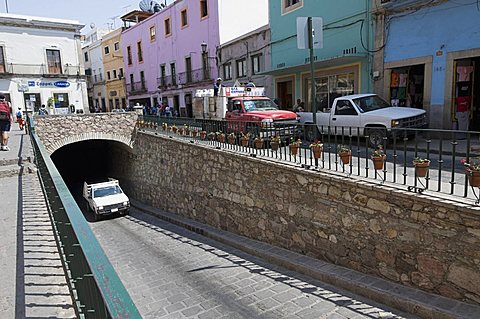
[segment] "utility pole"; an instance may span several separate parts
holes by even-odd
[[[312,20],[312,17],[308,17],[307,23],[308,41],[308,45],[310,53],[310,66],[311,88],[311,98],[313,118],[314,137],[315,141],[317,138],[317,132],[316,128],[317,118],[317,106],[315,102],[316,98],[316,83],[314,73],[314,32]]]
[[[6,13],[9,13],[8,4],[8,0],[5,0]]]

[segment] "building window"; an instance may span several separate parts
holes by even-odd
[[[263,63],[262,62],[262,54],[260,54],[252,56],[252,74],[257,74],[261,72]]]
[[[117,51],[118,51],[120,47],[119,46],[119,42],[115,42],[114,45],[114,50]]]
[[[165,65],[160,65],[160,86],[163,87],[166,85],[165,81],[166,73],[166,69]]]
[[[118,78],[121,79],[123,78],[123,68],[119,68],[119,71]]]
[[[141,41],[139,42],[137,42],[137,49],[138,61],[139,63],[143,62],[143,55]]]
[[[164,28],[165,36],[167,36],[171,35],[171,31],[170,18],[168,18],[164,20]]]
[[[3,47],[0,46],[0,73],[5,73],[6,71],[5,63],[5,59],[4,54]]]
[[[185,9],[181,11],[181,24],[182,28],[187,26],[188,24],[188,20],[187,9]]]
[[[115,70],[113,70],[113,79],[116,79],[117,77],[117,71]]]
[[[142,91],[143,89],[144,91],[146,87],[145,82],[145,78],[144,71],[140,71],[140,77]]]
[[[208,16],[208,7],[207,0],[200,0],[200,15],[201,19],[202,19]]]
[[[186,70],[186,83],[191,83],[192,81],[192,68],[191,57],[187,57],[185,58]]]
[[[282,0],[282,14],[286,14],[297,9],[302,7],[303,5],[303,0]]]
[[[110,80],[111,80],[111,76],[110,71],[107,71],[107,79]]]
[[[232,65],[231,63],[227,63],[223,65],[224,71],[224,78],[225,80],[229,80],[232,79]]]
[[[129,45],[127,48],[127,55],[128,65],[132,65],[132,59],[131,48]]]
[[[151,26],[153,27],[150,27],[150,40],[151,42],[155,41],[156,37],[156,30],[155,26]]]
[[[130,87],[131,91],[134,91],[134,75],[132,74],[130,74]]]
[[[89,61],[88,52],[84,52],[84,58],[85,62],[88,62]]]
[[[105,55],[109,54],[110,53],[109,48],[107,45],[105,48],[104,46],[104,51]]]
[[[55,107],[65,108],[69,107],[69,97],[67,93],[54,93],[53,96],[55,103]]]
[[[60,51],[58,50],[51,50],[47,49],[46,52],[47,57],[48,73],[51,74],[60,74],[62,73],[61,64]]]
[[[246,75],[246,59],[240,59],[242,60],[237,60],[236,67],[237,65],[237,76],[238,78],[245,77]]]
[[[99,75],[100,81],[103,81],[103,75],[102,70],[103,69],[99,68]]]

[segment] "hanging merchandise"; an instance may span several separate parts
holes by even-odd
[[[457,82],[469,82],[470,80],[470,76],[473,71],[473,66],[457,66]]]

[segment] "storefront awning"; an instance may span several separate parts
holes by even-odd
[[[331,67],[341,66],[346,64],[350,64],[358,62],[366,58],[366,54],[360,54],[352,55],[351,54],[347,55],[339,56],[322,60],[318,60],[314,62],[314,66],[315,70]],[[306,64],[289,67],[267,71],[259,73],[259,75],[271,75],[276,76],[290,74],[295,73],[308,72],[310,69],[310,64],[308,63]]]

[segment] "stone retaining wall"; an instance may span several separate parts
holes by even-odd
[[[127,193],[144,203],[176,213],[213,226],[360,271],[456,299],[480,304],[480,211],[384,186],[373,185],[350,178],[320,173],[240,155],[171,139],[140,133],[137,137],[133,155],[119,148],[113,158],[117,164],[115,175],[120,178]]]

